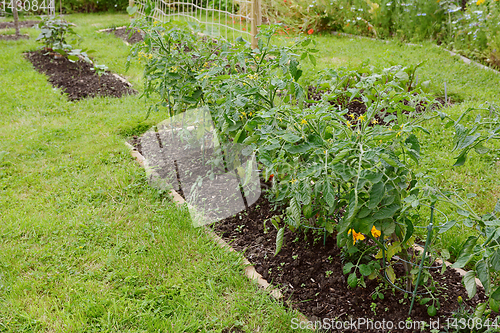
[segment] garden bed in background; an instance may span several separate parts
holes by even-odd
[[[299,239],[304,237],[304,233],[294,233],[285,230],[284,245],[278,255],[274,256],[277,231],[271,222],[263,223],[280,212],[263,195],[254,205],[234,216],[213,224],[212,229],[235,249],[243,254],[255,267],[257,272],[263,276],[268,282],[281,289],[285,299],[313,322],[325,318],[346,321],[368,318],[377,321],[390,321],[396,323],[407,320],[411,297],[405,298],[403,293],[390,288],[385,291],[383,287],[378,290],[384,294],[384,299],[372,300],[372,294],[376,287],[386,285],[380,280],[366,280],[366,288],[349,288],[347,281],[347,275],[343,275],[341,253],[334,237],[327,237],[323,246],[323,234],[306,233],[307,240]],[[443,275],[439,274],[440,268],[431,272],[435,281],[443,288],[443,295],[438,296],[441,307],[436,317],[430,317],[427,313],[427,307],[416,302],[411,315],[412,321],[436,321],[439,316],[441,328],[446,327],[448,319],[459,306],[457,299],[460,295],[466,307],[471,308],[486,300],[483,289],[478,286],[478,294],[468,301],[466,289],[461,284],[462,277],[450,267]],[[379,332],[379,330],[361,330],[365,332]],[[401,330],[401,332],[414,332],[414,330]],[[342,332],[354,332],[349,329]]]
[[[103,32],[112,33],[117,37],[129,44],[133,44],[144,41],[144,37],[142,33],[138,31],[134,31],[131,35],[131,31],[125,26],[122,27],[112,28],[101,30]]]
[[[100,77],[92,69],[90,64],[82,60],[74,63],[65,58],[57,59],[49,55],[44,55],[44,51],[33,51],[25,54],[26,58],[31,62],[36,70],[48,76],[49,80],[53,86],[62,89],[68,96],[68,100],[77,100],[85,98],[101,96],[118,97],[137,93],[126,80],[108,71]]]
[[[13,41],[23,39],[29,39],[29,35],[21,35],[17,36],[14,34],[4,34],[6,35],[0,34],[0,40],[9,41]]]
[[[19,28],[32,28],[40,23],[40,21],[30,20],[26,20],[28,21],[19,21]],[[4,29],[15,28],[14,23],[15,22],[0,22],[0,29]]]

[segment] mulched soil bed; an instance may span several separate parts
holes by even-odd
[[[123,28],[120,28],[116,29],[111,29],[107,32],[112,33],[113,32],[117,37],[122,39],[130,44],[141,42],[144,40],[144,36],[140,32],[136,31],[131,35],[130,36],[131,31],[129,29]]]
[[[277,231],[269,221],[267,225],[268,232],[264,233],[264,222],[277,213],[272,204],[262,196],[258,201],[247,210],[213,225],[213,230],[235,249],[244,253],[246,257],[266,280],[281,289],[285,298],[312,321],[325,319],[352,320],[359,318],[370,318],[376,321],[389,320],[396,324],[407,319],[410,302],[409,297],[400,303],[404,293],[388,289],[384,293],[384,300],[377,300],[375,310],[371,308],[373,302],[371,294],[381,282],[380,280],[366,280],[367,288],[350,288],[347,283],[347,276],[342,273],[341,251],[336,245],[336,240],[329,236],[324,247],[322,235],[307,234],[308,240],[294,241],[298,235],[289,231],[285,231],[285,245],[278,255],[274,256]],[[441,328],[446,324],[446,319],[451,317],[451,312],[457,310],[457,297],[461,295],[465,304],[472,307],[485,300],[484,291],[480,287],[477,295],[472,300],[468,300],[467,294],[461,283],[461,276],[453,270],[449,269],[443,275],[433,272],[433,277],[443,289],[444,295],[438,296],[442,307],[438,312]],[[426,306],[415,304],[411,317],[415,321],[436,321],[437,317],[428,317]],[[360,330],[364,332],[380,332],[380,330]],[[398,332],[412,332],[412,330],[398,330]],[[355,332],[349,329],[342,332]]]
[[[64,58],[55,60],[53,56],[45,55],[43,51],[33,51],[25,54],[26,58],[33,63],[33,65],[38,71],[47,75],[52,85],[63,90],[68,96],[68,100],[77,100],[90,97],[102,96],[121,97],[124,95],[134,94],[137,92],[127,84],[110,73],[99,77],[95,72],[91,70],[91,65],[83,61],[78,61],[77,63],[73,63]]]
[[[40,23],[40,21],[30,20],[26,20],[28,21],[20,21],[19,23],[19,27],[22,28],[26,28],[24,27],[31,28]],[[15,28],[14,26],[14,22],[0,22],[0,29],[4,29]]]

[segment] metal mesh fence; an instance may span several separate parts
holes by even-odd
[[[146,6],[151,5],[155,8],[150,15],[152,19],[162,22],[174,18],[197,22],[205,29],[205,33],[222,37],[226,39],[233,39],[240,36],[246,39],[250,39],[255,47],[256,43],[257,26],[261,24],[260,4],[260,0],[135,0],[134,2],[138,7],[137,13],[142,16],[146,15],[145,10]]]

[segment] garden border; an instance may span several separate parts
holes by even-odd
[[[102,29],[95,31],[98,33],[107,32],[111,32],[117,30],[122,30],[127,29],[127,26],[119,26],[121,27],[112,28],[108,28]],[[127,46],[131,46],[131,44],[124,40],[120,38]]]

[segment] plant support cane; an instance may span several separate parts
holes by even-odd
[[[409,311],[408,315],[409,314],[410,316],[412,310],[417,293],[417,291],[419,284],[421,276],[421,274],[426,256],[427,250],[431,241],[433,230],[433,222],[434,206],[431,206],[431,210],[430,223],[427,227],[428,232],[427,233],[427,238],[425,244],[421,262],[419,268],[419,270],[415,286]]]

